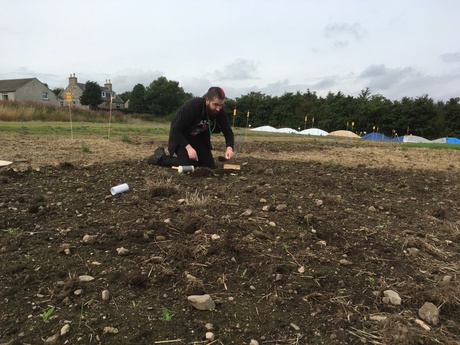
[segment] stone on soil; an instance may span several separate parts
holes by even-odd
[[[94,277],[87,275],[82,275],[78,277],[78,280],[81,282],[89,282],[95,279]]]
[[[386,303],[390,303],[394,305],[401,305],[401,299],[399,295],[399,294],[392,290],[386,290],[382,293],[384,293],[384,296],[383,301]]]
[[[192,306],[199,310],[211,310],[215,309],[215,302],[214,302],[209,294],[204,294],[206,295],[192,295],[187,297],[188,301],[190,302]]]
[[[83,238],[83,243],[86,244],[94,244],[96,242],[97,236],[93,235],[90,235],[86,234]]]
[[[61,329],[60,331],[60,335],[62,336],[66,334],[70,331],[70,326],[69,324],[65,324]]]
[[[429,302],[425,302],[423,306],[419,309],[418,313],[421,319],[432,325],[437,325],[439,322],[439,310],[433,303]]]
[[[121,248],[117,248],[117,251],[118,255],[123,256],[125,256],[129,254],[129,250],[123,247],[119,247]]]

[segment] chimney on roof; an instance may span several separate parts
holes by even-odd
[[[75,72],[72,76],[72,74],[70,74],[69,81],[69,85],[76,85],[77,83],[77,78],[75,76]]]
[[[112,86],[110,78],[109,80],[106,80],[106,82],[104,86],[111,91],[112,91]]]

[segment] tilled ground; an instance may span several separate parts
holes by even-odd
[[[460,257],[459,152],[452,150],[407,149],[397,145],[364,144],[344,141],[278,139],[272,142],[246,140],[238,149],[239,153],[232,163],[241,165],[241,171],[223,170],[221,161],[217,170],[198,169],[192,174],[178,174],[175,170],[146,165],[146,158],[160,142],[138,139],[131,143],[87,139],[83,142],[91,149],[84,153],[81,141],[4,136],[1,159],[16,161],[12,166],[0,171],[0,255],[1,261],[0,342],[13,344],[207,344],[206,332],[213,332],[214,344],[249,344],[252,339],[261,344],[457,344],[460,340],[460,308],[459,261]],[[429,301],[440,309],[439,322],[420,324],[419,308]],[[215,310],[198,310],[191,306],[187,296],[209,294],[216,303]],[[401,305],[389,304],[384,297],[385,290],[394,290],[401,298]],[[127,182],[131,190],[115,196],[110,195],[109,187]],[[105,289],[109,293],[107,301],[101,295]],[[81,275],[95,279],[81,282]],[[66,324],[69,332],[59,335]]]

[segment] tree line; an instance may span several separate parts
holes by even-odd
[[[252,128],[267,125],[277,128],[289,127],[295,129],[319,128],[329,132],[341,129],[350,130],[358,134],[378,132],[391,137],[413,134],[429,139],[445,137],[460,137],[460,97],[452,98],[447,101],[435,101],[427,95],[414,98],[404,97],[400,100],[392,101],[380,94],[372,94],[370,88],[365,88],[357,97],[347,96],[340,92],[329,92],[326,97],[322,97],[311,91],[292,93],[288,92],[280,96],[272,96],[259,92],[251,92],[234,99],[228,98],[225,104],[227,114],[233,126],[242,127],[251,126]],[[134,85],[133,90],[119,95],[124,101],[129,100],[128,112],[140,114],[149,114],[149,118],[172,116],[185,101],[193,97],[192,93],[186,93],[178,82],[160,76],[146,87],[141,84]]]
[[[353,131],[358,134],[362,133],[379,132],[391,137],[411,134],[433,139],[450,136],[455,137],[460,137],[460,97],[451,99],[446,102],[440,101],[436,102],[426,95],[414,98],[405,97],[400,100],[392,101],[379,94],[372,95],[368,88],[361,91],[358,97],[346,96],[342,92],[335,93],[329,92],[326,97],[318,97],[315,92],[308,91],[304,93],[287,93],[278,97],[274,97],[258,92],[252,92],[232,100],[227,100],[226,105],[229,116],[234,116],[234,122],[236,126],[249,126],[256,127],[264,125],[268,125],[278,128],[287,127],[295,129],[303,129],[315,127],[329,132],[341,129]]]

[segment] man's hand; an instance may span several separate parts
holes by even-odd
[[[226,150],[225,157],[227,160],[232,159],[234,156],[233,148],[229,146]]]
[[[198,158],[196,150],[189,144],[184,148],[186,148],[188,155],[188,156],[191,160],[198,161]]]

